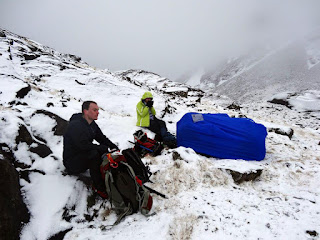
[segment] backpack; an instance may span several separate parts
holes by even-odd
[[[135,147],[134,145],[134,150],[138,155],[142,157],[149,153],[150,154],[153,156],[156,156],[160,154],[164,147],[163,146],[160,142],[157,142],[157,141],[150,138],[149,139],[146,132],[145,134],[142,130],[138,130],[133,134],[135,143],[134,141]]]
[[[125,216],[135,213],[139,211],[144,215],[147,215],[152,208],[153,200],[149,190],[143,186],[142,182],[136,175],[132,167],[128,163],[123,155],[118,152],[108,153],[102,155],[102,163],[100,167],[100,170],[105,181],[106,189],[111,205],[116,212],[119,217],[118,218],[114,225],[118,224]]]
[[[122,151],[122,153],[125,158],[127,163],[131,166],[137,177],[141,180],[143,184],[147,182],[151,182],[150,179],[150,177],[152,174],[149,166],[145,166],[138,154],[132,149],[130,148]]]

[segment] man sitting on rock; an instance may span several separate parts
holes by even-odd
[[[95,122],[98,118],[99,108],[96,102],[90,101],[85,101],[82,105],[82,113],[73,114],[71,118],[63,139],[63,162],[66,169],[69,174],[77,174],[82,173],[89,169],[91,178],[93,182],[93,188],[102,198],[107,198],[105,185],[100,172],[100,166],[102,162],[101,155],[109,151],[118,150],[118,147],[113,143],[104,135],[99,127]],[[99,144],[94,144],[92,140],[96,140]]]
[[[152,131],[152,132],[156,133],[156,137],[166,145],[171,148],[177,147],[176,146],[176,138],[167,130],[166,123],[162,120],[161,120],[155,117],[156,113],[154,106],[153,108],[153,97],[151,92],[145,92],[142,97],[140,102],[138,103],[136,107],[137,117],[137,121],[136,125],[141,127],[145,127]]]

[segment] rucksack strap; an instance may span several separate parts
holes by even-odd
[[[132,214],[132,207],[130,206],[130,202],[128,206],[122,214],[121,214],[113,225],[114,226],[120,223],[123,218],[128,215]]]

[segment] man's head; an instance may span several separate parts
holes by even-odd
[[[99,108],[96,102],[92,101],[85,101],[82,105],[82,111],[83,117],[87,120],[89,124],[94,120],[97,120],[98,118],[99,112]]]

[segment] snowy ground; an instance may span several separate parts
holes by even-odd
[[[173,83],[157,75],[141,71],[133,71],[112,73],[107,70],[98,70],[67,56],[28,40],[5,31],[6,37],[0,37],[0,142],[8,145],[18,162],[24,164],[30,172],[28,181],[22,178],[20,182],[26,202],[31,214],[30,222],[23,228],[21,240],[47,239],[59,232],[69,229],[64,239],[253,239],[319,239],[320,229],[320,133],[318,112],[305,110],[309,103],[304,102],[306,107],[297,109],[264,101],[255,101],[242,105],[240,111],[226,108],[233,102],[222,96],[207,94],[199,99],[204,94],[181,84]],[[154,183],[149,186],[167,195],[168,200],[154,195],[153,215],[146,217],[140,214],[131,215],[118,225],[111,228],[117,217],[110,209],[110,203],[92,195],[91,189],[75,176],[65,176],[62,161],[62,136],[56,136],[53,132],[56,122],[51,118],[43,114],[33,114],[38,110],[46,110],[68,120],[72,114],[80,111],[82,100],[95,100],[101,108],[98,123],[105,134],[122,149],[131,148],[132,134],[138,129],[135,125],[136,118],[135,107],[143,93],[150,89],[154,95],[157,116],[163,116],[171,132],[175,133],[176,123],[186,112],[227,113],[231,116],[245,116],[263,124],[270,130],[266,140],[267,154],[265,160],[259,162],[210,158],[196,154],[193,150],[182,147],[164,150],[160,156],[155,157],[147,156],[142,160],[150,167],[153,174],[151,179]],[[16,143],[19,125],[24,125],[38,144],[45,143],[53,153],[44,158],[29,151],[30,147],[27,143]],[[235,183],[229,170],[242,172],[262,170],[261,176],[254,181]],[[16,92],[27,85],[31,86],[31,91],[22,99],[16,98]],[[287,136],[276,133],[273,129],[279,129],[283,132],[294,131],[291,139]],[[23,54],[40,54],[35,60],[25,60]],[[176,153],[181,156],[174,161]],[[19,172],[26,169],[16,168]],[[30,50],[36,46],[39,50]]]

